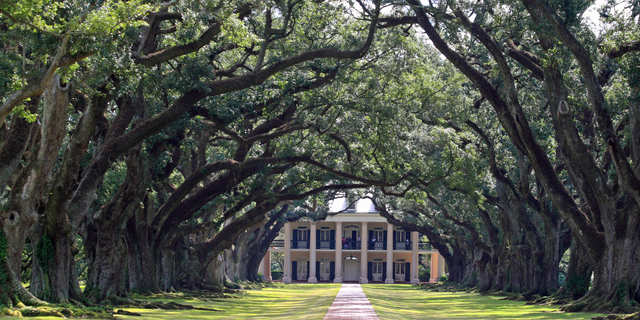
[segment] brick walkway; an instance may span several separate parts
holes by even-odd
[[[323,320],[351,319],[368,320],[379,320],[371,304],[364,293],[360,284],[343,284],[334,301]]]

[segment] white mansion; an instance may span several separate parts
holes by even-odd
[[[314,282],[382,282],[387,283],[402,282],[419,283],[418,272],[419,255],[430,255],[430,259],[424,258],[425,263],[430,262],[430,282],[438,281],[444,273],[444,260],[437,250],[432,250],[427,242],[420,242],[419,232],[408,232],[387,222],[378,212],[370,199],[360,199],[355,204],[355,209],[347,209],[347,202],[345,198],[337,198],[330,203],[330,215],[323,221],[302,220],[285,224],[284,231],[272,244],[262,262],[259,270],[267,280],[271,280],[270,259],[270,250],[284,250],[284,267],[283,282],[290,283],[294,281]]]

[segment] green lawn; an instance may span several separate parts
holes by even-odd
[[[436,292],[419,289],[410,285],[400,284],[395,285],[381,284],[368,284],[362,286],[380,319],[422,319],[426,320],[445,319],[530,319],[589,319],[600,314],[582,313],[561,313],[556,306],[527,305],[523,302],[503,300],[499,297],[460,292]]]
[[[125,310],[141,313],[144,317],[137,317],[117,316],[118,319],[148,319],[152,320],[185,319],[322,319],[333,301],[340,287],[340,284],[292,284],[288,285],[276,284],[275,287],[266,288],[255,290],[247,290],[245,294],[232,298],[203,300],[196,298],[149,299],[149,300],[172,301],[204,308],[216,309],[221,311],[174,310],[125,309]]]
[[[272,287],[243,291],[243,294],[231,294],[232,298],[215,298],[184,296],[180,294],[164,294],[147,297],[136,296],[136,299],[141,299],[158,302],[174,302],[191,305],[195,307],[220,310],[219,311],[187,310],[169,310],[128,308],[124,310],[142,314],[142,316],[132,316],[116,315],[117,319],[148,320],[201,319],[322,319],[332,303],[340,288],[340,284],[293,284],[285,285],[277,283]],[[62,318],[52,317],[30,317],[24,319],[43,320],[57,320]],[[0,320],[16,318],[0,316]]]
[[[274,287],[246,291],[242,294],[236,294],[231,298],[220,298],[185,296],[181,294],[167,294],[142,298],[150,301],[175,302],[219,311],[191,310],[165,310],[130,308],[125,310],[142,314],[142,317],[117,315],[117,319],[143,319],[158,320],[183,319],[322,319],[333,301],[340,287],[340,284],[274,284]],[[503,300],[499,297],[460,292],[440,292],[428,291],[404,284],[391,285],[385,284],[365,284],[363,288],[380,319],[493,319],[499,320],[510,319],[590,319],[598,314],[578,313],[563,313],[553,306],[527,305],[523,302]],[[30,319],[61,319],[50,317],[29,318]]]

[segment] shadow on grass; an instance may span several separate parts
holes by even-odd
[[[316,319],[322,319],[333,301],[340,287],[340,284],[292,284],[290,285],[278,285],[272,288],[264,288],[260,290],[249,290],[240,295],[234,295],[230,298],[206,298],[188,297],[182,298],[178,296],[166,297],[148,297],[147,299],[152,301],[173,302],[192,305],[196,307],[213,308],[221,311],[179,310],[154,310],[134,308],[126,308],[127,311],[141,313],[142,317],[117,316],[118,319],[144,319],[157,320],[180,319]]]
[[[599,314],[585,313],[566,313],[559,311],[556,306],[536,305],[527,305],[523,302],[503,300],[499,297],[481,295],[476,293],[458,292],[440,292],[428,291],[409,285],[374,285],[363,285],[364,290],[380,319],[525,319],[591,319]]]

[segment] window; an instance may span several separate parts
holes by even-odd
[[[306,230],[298,230],[297,235],[297,240],[300,241],[306,241],[308,240],[308,236]]]
[[[372,236],[372,240],[379,242],[382,242],[384,239],[384,231],[380,230],[374,230]]]
[[[373,262],[372,265],[372,273],[376,274],[380,274],[384,271],[382,271],[383,267],[383,262]]]
[[[320,237],[319,241],[330,241],[330,230],[326,229],[327,230],[322,229],[324,230],[320,230]]]
[[[405,272],[405,267],[404,263],[394,263],[394,273],[397,274],[404,274]]]
[[[307,277],[308,270],[307,269],[307,261],[299,261],[297,264],[297,271],[298,279],[306,279]]]
[[[399,242],[405,242],[409,237],[409,233],[405,231],[396,231],[396,241]]]

